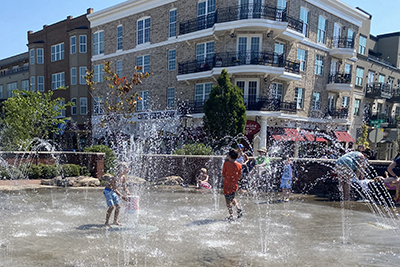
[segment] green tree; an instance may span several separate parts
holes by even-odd
[[[73,104],[70,102],[61,106],[60,103],[65,100],[61,98],[52,99],[53,91],[49,91],[48,93],[13,90],[13,96],[4,101],[2,109],[3,113],[3,118],[1,119],[2,133],[1,141],[4,149],[27,149],[27,145],[36,138],[47,140],[60,130],[57,126],[60,124],[65,124],[67,118],[57,118],[66,107]]]
[[[217,80],[218,84],[212,88],[208,99],[205,103],[204,108],[205,114],[203,119],[204,121],[204,130],[208,138],[210,138],[214,148],[218,149],[228,143],[227,136],[234,137],[245,132],[244,131],[246,122],[246,107],[243,100],[243,92],[236,86],[232,85],[227,71],[224,68]]]

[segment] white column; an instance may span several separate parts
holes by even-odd
[[[267,137],[267,119],[266,117],[262,117],[261,119],[260,130],[260,137],[258,150],[259,149],[263,147],[266,147]]]

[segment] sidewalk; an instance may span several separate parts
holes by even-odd
[[[39,188],[41,185],[41,181],[40,179],[34,180],[21,179],[19,180],[0,180],[0,191],[5,190],[12,190],[26,188]]]

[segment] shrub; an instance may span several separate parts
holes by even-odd
[[[84,150],[84,152],[96,152],[105,153],[105,157],[104,170],[105,173],[110,173],[115,168],[116,164],[116,157],[114,151],[110,148],[104,145],[95,145],[91,147],[86,147]]]
[[[64,177],[68,177],[79,176],[80,174],[80,169],[81,169],[79,165],[71,164],[63,164],[65,165],[61,165],[61,171]]]
[[[86,166],[79,166],[80,168],[80,175],[86,176],[90,176],[91,174]]]
[[[28,168],[27,175],[29,179],[39,179],[42,175],[42,169],[41,167],[37,165],[31,164]]]
[[[205,144],[201,143],[195,143],[191,144],[188,144],[184,145],[182,149],[179,149],[175,150],[173,154],[180,155],[212,155],[213,153],[212,149],[205,146]]]
[[[53,164],[54,165],[49,165],[39,164],[38,166],[41,168],[42,172],[42,177],[45,179],[50,179],[56,177],[58,174],[59,176],[59,167],[57,165]]]

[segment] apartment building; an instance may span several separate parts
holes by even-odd
[[[247,120],[260,126],[260,131],[247,138],[254,141],[253,147],[257,149],[274,140],[305,141],[318,140],[312,133],[316,131],[328,134],[343,141],[354,141],[357,129],[361,126],[362,113],[352,112],[363,104],[357,101],[363,98],[363,88],[355,87],[360,30],[369,15],[338,0],[249,0],[205,0],[195,1],[173,0],[133,0],[87,15],[91,25],[93,45],[92,67],[94,68],[97,87],[93,109],[102,111],[98,107],[107,95],[107,87],[101,78],[103,61],[111,61],[118,74],[129,77],[134,71],[134,65],[140,66],[153,74],[136,88],[142,98],[138,103],[135,124],[124,130],[143,138],[150,124],[161,134],[177,135],[179,111],[180,106],[188,107],[194,119],[191,128],[201,127],[204,102],[222,69],[227,69],[233,84],[242,89],[247,110]],[[93,116],[93,123],[99,122],[98,116]]]
[[[11,57],[0,60],[0,102],[12,96],[12,91],[18,89],[29,90],[29,62],[28,53],[26,52]]]
[[[91,99],[89,89],[84,78],[86,70],[91,65],[91,43],[90,24],[86,17],[87,15],[92,13],[93,9],[88,9],[86,13],[76,18],[69,16],[64,20],[58,22],[51,25],[44,25],[42,30],[36,32],[28,31],[27,37],[28,41],[29,71],[29,79],[30,89],[45,92],[52,90],[54,98],[60,97],[64,99],[60,105],[72,101],[75,105],[63,111],[60,117],[70,117],[71,121],[67,125],[66,129],[60,137],[64,141],[59,143],[65,145],[60,149],[81,149],[87,145],[91,139],[91,124],[90,120],[91,116]],[[67,89],[59,89],[62,87]]]

